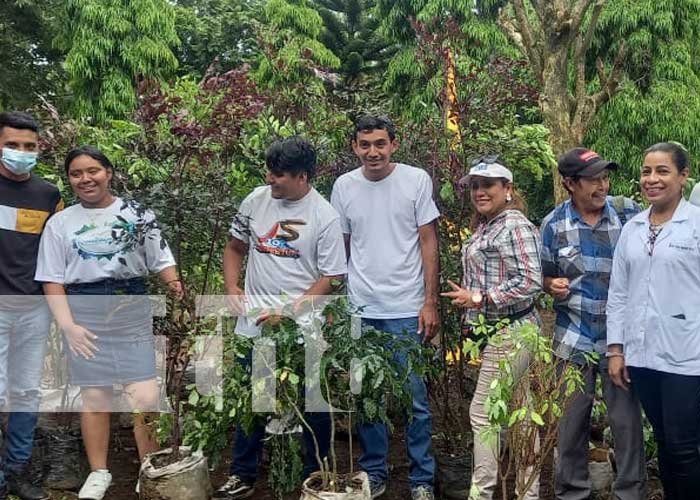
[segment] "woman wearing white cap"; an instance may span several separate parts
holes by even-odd
[[[512,172],[493,155],[475,160],[468,174],[459,182],[468,186],[475,212],[472,222],[473,235],[463,248],[463,275],[461,287],[449,281],[452,291],[441,294],[453,299],[453,303],[464,308],[463,323],[468,330],[481,313],[489,323],[508,318],[511,323],[528,321],[539,325],[539,318],[534,307],[534,299],[543,287],[539,250],[540,240],[538,230],[525,216],[525,204],[514,189]],[[490,500],[493,496],[498,476],[498,452],[481,440],[481,431],[489,425],[485,404],[489,394],[491,382],[499,375],[499,360],[503,359],[507,347],[488,344],[484,349],[477,387],[470,408],[470,417],[474,438],[474,469],[471,484],[478,489],[478,499]],[[527,499],[539,499],[539,478],[535,478],[526,495]],[[528,362],[524,358],[519,364],[526,368]]]

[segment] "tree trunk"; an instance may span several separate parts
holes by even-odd
[[[582,142],[584,133],[581,129],[576,130],[570,126],[565,126],[563,129],[558,127],[556,121],[559,116],[555,111],[555,116],[549,118],[544,114],[544,124],[550,129],[550,143],[554,153],[557,158],[571,148],[582,146]],[[559,204],[568,198],[569,194],[564,187],[561,177],[556,166],[553,166],[553,188],[555,204]]]
[[[567,73],[568,47],[563,44],[557,50],[552,52],[544,61],[543,74],[543,90],[540,96],[539,106],[542,113],[544,125],[550,130],[550,144],[556,157],[557,157],[574,147],[581,146],[585,132],[582,125],[572,124],[572,120],[574,103],[568,87]],[[569,195],[563,185],[562,180],[555,165],[553,172],[553,187],[555,203],[558,204],[567,199]]]

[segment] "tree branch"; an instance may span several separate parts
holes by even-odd
[[[572,33],[577,36],[584,19],[587,12],[594,0],[582,0],[577,4],[577,8],[572,9],[571,17],[572,23]],[[601,10],[604,5],[606,0],[596,0],[596,6],[600,5]]]
[[[618,88],[623,64],[624,57],[626,53],[626,46],[624,40],[621,43],[610,71],[606,76],[604,65],[599,57],[597,61],[597,68],[601,86],[601,90],[592,96],[594,107],[597,110],[600,106],[606,102],[614,95]]]
[[[574,57],[574,63],[576,67],[575,93],[577,102],[581,102],[586,95],[586,89],[585,72],[586,66],[585,61],[587,52],[590,47],[598,21],[601,12],[604,6],[605,0],[597,0],[595,4],[587,31],[584,33],[578,33]]]
[[[605,0],[597,0],[593,10],[590,22],[586,33],[578,33],[578,42],[576,46],[576,60],[580,57],[584,57],[590,47],[598,23],[599,17],[605,4]]]
[[[520,51],[528,57],[529,57],[528,53],[524,44],[522,36],[518,29],[514,24],[512,19],[502,13],[501,14],[498,20],[500,25],[504,30],[513,43],[515,44]]]
[[[540,46],[536,42],[533,36],[523,0],[513,0],[512,4],[518,26],[518,30],[522,38],[522,43],[525,49],[525,52],[537,76],[538,80],[542,81],[542,58],[539,52]]]

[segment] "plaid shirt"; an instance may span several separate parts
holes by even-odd
[[[569,200],[556,207],[542,222],[542,269],[545,277],[565,277],[570,280],[569,294],[564,300],[555,300],[556,319],[554,337],[555,352],[561,358],[582,361],[575,356],[579,352],[596,352],[603,354],[606,350],[606,306],[614,249],[621,231],[622,223],[612,203],[612,197],[608,197],[601,219],[592,227],[583,220]],[[625,219],[630,220],[641,208],[632,200],[624,198],[623,210]]]
[[[542,290],[542,277],[540,259],[540,238],[536,227],[518,210],[506,210],[487,223],[482,223],[462,249],[463,273],[462,287],[472,291],[481,291],[485,296],[485,303],[482,309],[466,309],[463,318],[463,324],[476,320],[480,313],[484,313],[487,320],[493,321],[517,314],[533,305],[534,298]],[[525,317],[537,323],[538,319],[534,311]]]

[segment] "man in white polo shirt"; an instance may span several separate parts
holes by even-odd
[[[341,176],[334,185],[331,202],[340,215],[348,253],[348,291],[352,304],[360,309],[363,325],[420,342],[430,340],[437,331],[439,320],[437,309],[439,260],[435,222],[439,214],[432,196],[432,181],[424,170],[400,163],[391,162],[391,156],[398,146],[394,124],[388,118],[365,116],[357,119],[352,142],[353,150],[362,163],[361,167]],[[433,481],[435,462],[431,452],[432,420],[426,388],[422,379],[412,374],[411,385],[413,399],[412,416],[406,432],[407,449],[410,460],[409,475],[413,500],[433,500]],[[363,452],[358,463],[369,474],[373,499],[384,493],[387,477],[388,434],[385,424],[363,424],[358,431]],[[398,352],[396,358],[405,363],[405,353]]]

